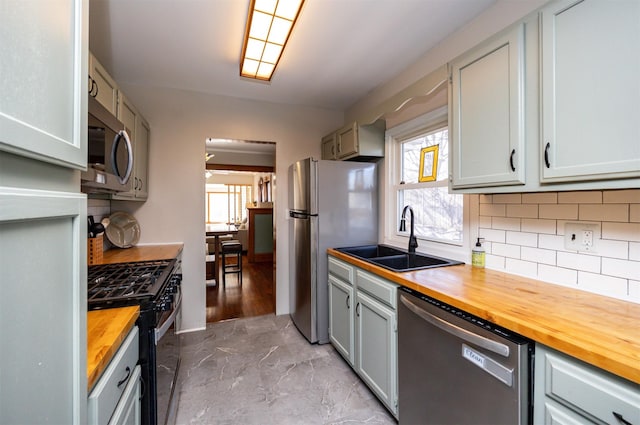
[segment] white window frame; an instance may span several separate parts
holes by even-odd
[[[381,173],[384,179],[384,189],[381,198],[381,205],[383,229],[383,243],[407,249],[409,237],[399,233],[400,213],[398,206],[398,192],[396,183],[400,174],[401,159],[400,141],[404,140],[447,125],[447,105],[405,122],[387,130],[385,136],[385,162]],[[471,217],[478,217],[478,195],[465,195],[463,197],[463,232],[462,243],[430,240],[419,237],[417,251],[454,259],[461,261],[470,262],[471,242],[477,233],[477,221],[472,222]]]

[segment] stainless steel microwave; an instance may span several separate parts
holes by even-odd
[[[109,193],[126,192],[131,190],[131,183],[130,179],[133,169],[134,158],[132,144],[124,124],[120,121],[96,100],[88,96],[88,170],[81,173],[81,190],[85,193]]]

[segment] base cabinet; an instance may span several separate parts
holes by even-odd
[[[129,333],[89,395],[88,400],[88,424],[98,425],[141,424],[141,367],[137,365],[139,349],[138,328],[134,327]]]
[[[356,307],[356,372],[386,406],[391,410],[393,414],[397,416],[397,350],[396,311],[377,301],[362,291],[358,291]]]
[[[568,424],[600,423],[617,424],[640,423],[640,386],[549,348],[541,345],[536,345],[534,395],[534,424]]]
[[[336,349],[348,362],[352,367],[355,365],[354,350],[354,316],[351,310],[355,299],[353,286],[340,280],[329,274],[329,296],[330,300],[329,305],[329,335],[330,341]]]
[[[397,392],[397,332],[396,291],[397,285],[337,259],[329,255],[329,337],[332,344],[394,416],[398,415]]]

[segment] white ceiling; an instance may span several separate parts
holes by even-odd
[[[342,111],[409,66],[439,42],[492,4],[496,0],[307,0],[270,84],[239,78],[239,62],[249,0],[90,0],[90,49],[119,83],[167,87],[233,97],[323,108]]]

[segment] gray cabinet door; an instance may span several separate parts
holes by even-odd
[[[397,415],[397,352],[396,313],[373,298],[358,290],[356,309],[356,371],[365,382],[380,399],[393,413]]]
[[[87,210],[86,195],[79,193],[79,168],[86,167],[87,155],[86,133],[87,119],[87,32],[88,0],[54,0],[24,1],[0,0],[0,76],[0,248],[0,278],[3,293],[0,299],[0,423],[86,424],[87,387],[86,366],[86,299],[87,269],[86,262]]]
[[[86,167],[87,158],[86,131],[87,116],[86,112],[87,84],[87,28],[85,24],[88,11],[86,0],[61,0],[17,1],[1,0],[0,5],[0,40],[0,98],[0,149],[5,151],[72,168],[80,169]]]
[[[351,366],[354,366],[354,320],[353,307],[355,303],[354,290],[352,286],[329,274],[329,337],[331,342],[338,352],[348,361]]]
[[[550,4],[541,11],[541,91],[542,95],[541,182],[607,179],[640,176],[640,114],[638,107],[640,100],[640,3],[636,0],[602,1],[562,0]]]
[[[0,345],[1,368],[0,373],[0,423],[41,423],[78,424],[86,422],[86,199],[84,195],[31,189],[0,187],[0,265],[3,295],[0,299],[0,331],[3,341]],[[0,182],[5,177],[0,172]]]
[[[521,24],[493,38],[459,57],[451,63],[450,132],[450,179],[453,188],[520,185],[525,183],[524,88],[524,26]]]

